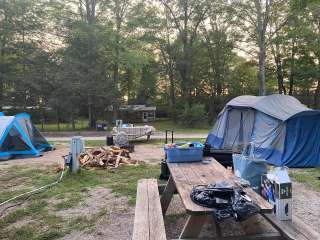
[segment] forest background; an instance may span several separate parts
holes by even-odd
[[[267,95],[275,93],[293,95],[309,107],[320,109],[320,0],[121,0],[0,0],[0,110],[9,115],[24,111],[31,113],[34,121],[38,123],[57,123],[58,127],[61,122],[68,123],[73,130],[78,119],[86,119],[88,127],[94,127],[97,120],[115,120],[120,106],[128,104],[145,104],[149,106],[157,106],[157,116],[184,122],[188,125],[203,121],[212,123],[227,101],[235,96],[244,95]]]

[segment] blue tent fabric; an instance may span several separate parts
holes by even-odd
[[[16,155],[29,155],[40,156],[41,152],[52,149],[52,147],[41,134],[38,130],[32,123],[29,114],[24,113],[13,116],[0,116],[0,158],[7,158]]]
[[[284,95],[271,95],[262,97],[248,96],[240,96],[228,102],[223,110],[219,115],[216,123],[207,138],[206,143],[217,149],[222,149],[231,150],[239,152],[252,141],[255,145],[255,156],[261,159],[266,159],[268,163],[278,166],[299,167],[320,167],[320,111],[313,110],[306,107],[293,97]]]

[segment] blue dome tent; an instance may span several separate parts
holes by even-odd
[[[316,111],[308,108],[302,104],[295,98],[291,96],[277,94],[268,96],[240,96],[229,101],[219,115],[217,120],[213,128],[207,138],[206,143],[215,149],[231,150],[239,152],[251,142],[254,142],[256,148],[254,153],[256,157],[266,159],[269,163],[277,166],[300,167],[316,167],[320,166],[320,111]]]
[[[22,113],[15,116],[5,116],[0,111],[0,158],[9,158],[15,155],[29,155],[40,156],[41,152],[52,149],[52,147],[42,135],[39,131],[32,123],[29,115],[25,113]]]

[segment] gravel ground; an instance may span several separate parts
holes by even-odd
[[[84,202],[73,208],[58,212],[58,214],[64,218],[67,219],[71,217],[76,217],[85,216],[89,218],[98,213],[102,209],[106,209],[106,213],[97,220],[94,227],[89,231],[74,230],[74,231],[62,238],[66,240],[128,240],[132,236],[132,232],[134,215],[134,207],[129,206],[128,202],[128,198],[121,196],[117,196],[116,194],[112,193],[110,189],[100,187],[90,191],[89,196]]]
[[[316,231],[320,232],[320,193],[313,190],[309,187],[303,184],[294,182],[293,187],[293,211],[295,215],[310,226]]]
[[[12,167],[13,166],[21,166],[21,167],[25,166],[39,168],[47,168],[48,166],[57,165],[64,161],[63,160],[62,156],[67,155],[70,149],[63,146],[62,147],[58,146],[56,150],[45,152],[44,152],[42,156],[38,157],[17,158],[5,161],[4,160],[0,160],[0,168],[1,170]]]
[[[70,150],[68,146],[64,145],[57,145],[56,150],[44,152],[42,156],[38,157],[33,157],[19,158],[8,160],[0,160],[0,169],[3,170],[10,167],[15,166],[25,166],[39,168],[46,168],[49,166],[56,166],[64,161],[63,160],[62,156],[67,155]],[[162,145],[152,144],[153,145],[147,144],[139,144],[135,146],[135,152],[130,154],[131,158],[148,163],[160,163],[161,159],[164,154],[163,150]]]

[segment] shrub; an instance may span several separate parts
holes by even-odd
[[[180,115],[179,116],[180,121],[185,125],[188,126],[194,127],[197,123],[201,123],[203,121],[207,118],[207,115],[205,110],[205,106],[202,104],[194,104],[190,106],[189,105],[185,105],[184,109]]]

